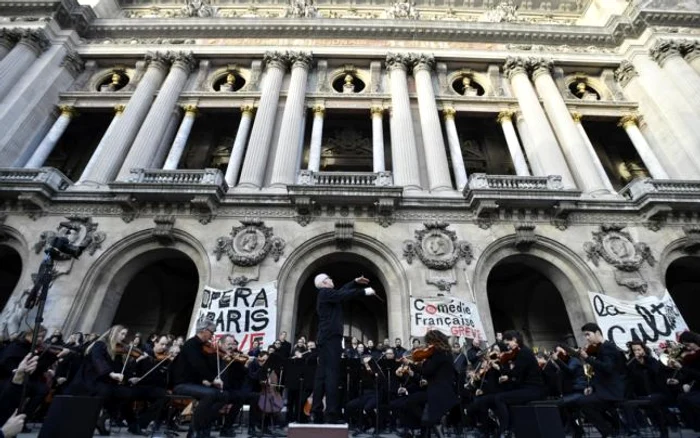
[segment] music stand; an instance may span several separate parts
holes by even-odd
[[[390,430],[393,430],[393,422],[394,418],[393,413],[390,408],[392,389],[392,379],[394,378],[396,369],[398,370],[399,364],[396,359],[392,359],[384,358],[379,361],[385,371],[386,381],[387,379],[386,390],[387,396],[386,400],[387,406],[387,412],[390,425]]]
[[[306,369],[305,358],[303,357],[293,357],[286,360],[286,382],[285,386],[289,394],[295,391],[298,393],[298,401],[296,404],[296,421],[300,424],[301,414],[303,409],[305,397],[304,396],[304,382],[305,378],[304,374]],[[290,406],[290,403],[288,403],[288,410]]]
[[[379,432],[379,421],[380,395],[379,387],[380,381],[380,377],[384,381],[388,380],[387,379],[380,366],[377,360],[372,357],[367,363],[372,371],[375,377],[375,389],[376,405],[375,424],[374,431],[371,437],[376,437],[383,436]]]

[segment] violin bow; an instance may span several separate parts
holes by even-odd
[[[122,370],[120,374],[123,376],[130,356],[130,354],[133,348],[133,344],[130,344],[129,349],[126,356],[124,360],[124,364]]]
[[[157,368],[157,367],[163,363],[167,360],[171,358],[172,355],[169,353],[165,358],[161,360],[157,363],[143,375],[144,376],[139,377],[139,381],[137,383],[141,381]]]

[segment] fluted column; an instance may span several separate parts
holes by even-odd
[[[517,111],[515,115],[517,130],[532,174],[536,176],[547,176],[547,173],[539,162],[539,158],[526,121],[523,115],[522,111]]]
[[[231,152],[225,175],[225,179],[229,187],[233,187],[236,185],[244,155],[249,132],[252,123],[252,119],[255,109],[252,105],[245,105],[241,107],[241,118]]]
[[[170,120],[170,116],[190,73],[195,67],[195,60],[191,54],[179,53],[173,57],[170,70],[128,153],[120,169],[117,179],[122,180],[128,180],[132,168],[141,168],[148,167]]]
[[[373,106],[370,108],[372,123],[372,135],[373,157],[373,173],[384,172],[386,169],[385,162],[384,139],[383,121],[384,109],[380,106]]]
[[[290,54],[291,70],[291,75],[289,87],[284,109],[271,177],[271,187],[282,187],[294,183],[299,169],[296,168],[297,158],[299,151],[299,134],[302,128],[302,122],[306,92],[308,73],[312,60],[311,54],[301,52]]]
[[[633,144],[645,166],[653,178],[658,179],[668,179],[669,176],[641,132],[639,128],[640,117],[634,113],[621,118],[618,124],[625,130]]]
[[[531,66],[533,70],[532,75],[535,86],[539,95],[542,99],[546,113],[555,133],[570,169],[579,188],[586,193],[592,193],[606,191],[606,186],[600,176],[590,152],[574,123],[559,90],[550,74],[552,67],[551,61],[543,59],[533,60]]]
[[[595,150],[581,122],[583,115],[577,112],[572,112],[571,115],[573,121],[578,131],[586,146],[586,150],[590,155],[600,179],[604,184],[606,189],[611,192],[615,192],[615,190]]]
[[[23,30],[21,34],[21,38],[5,57],[0,62],[0,101],[5,98],[12,88],[16,85],[17,81],[37,59],[41,53],[47,49],[49,45],[49,41],[41,30]]]
[[[468,178],[461,149],[461,142],[459,138],[455,123],[456,109],[448,107],[443,109],[443,113],[451,161],[457,189],[461,191],[466,185],[468,181]]]
[[[180,107],[176,107],[171,111],[167,127],[156,149],[156,150],[149,163],[146,167],[152,169],[162,169],[173,143],[182,118]]]
[[[409,57],[401,54],[388,54],[386,60],[386,64],[390,77],[391,98],[392,104],[390,126],[393,176],[395,185],[403,186],[405,190],[421,190],[417,151],[407,83],[407,73],[409,65]]]
[[[198,109],[196,105],[188,105],[183,108],[185,112],[184,116],[171,147],[163,167],[164,170],[173,170],[177,169],[188,140],[196,116],[198,112]]]
[[[315,172],[320,171],[320,163],[322,143],[323,124],[325,112],[325,107],[321,105],[316,105],[313,109],[314,116],[313,120],[310,145],[309,156],[308,170]]]
[[[93,152],[91,157],[83,171],[77,183],[79,184],[87,180],[86,176],[94,174],[94,168],[98,163],[100,159],[104,154],[103,150],[107,143],[103,140],[109,137],[119,124],[120,120],[125,109],[125,105],[116,105],[114,108],[114,116],[97,147]]]
[[[413,60],[413,74],[416,81],[416,88],[418,99],[423,145],[429,181],[429,187],[431,191],[452,190],[446,153],[441,126],[435,100],[432,81],[432,72],[435,66],[435,60],[433,56],[425,55],[420,55]]]
[[[528,157],[533,156],[538,165],[540,170],[550,175],[560,175],[565,188],[576,188],[573,177],[546,116],[528,76],[526,68],[526,61],[521,58],[508,57],[505,63],[504,70],[510,82],[512,90],[517,99],[521,111],[528,129],[528,133],[532,148],[528,151]]]
[[[109,129],[102,138],[97,148],[101,152],[93,154],[91,161],[96,160],[96,164],[83,172],[80,180],[104,183],[112,181],[119,170],[140,127],[153,101],[155,92],[163,81],[168,67],[168,60],[163,54],[147,54],[146,59],[149,63],[147,70],[138,85],[117,123],[116,129]],[[170,116],[170,111],[166,111],[166,115]]]
[[[700,41],[684,41],[680,45],[681,52],[685,59],[688,63],[696,72],[696,73],[700,74]]]
[[[71,120],[77,115],[77,111],[71,106],[63,105],[59,107],[61,112],[58,118],[25,165],[24,168],[38,168],[42,166],[67,128]]]
[[[681,55],[680,45],[676,41],[665,39],[658,41],[650,51],[651,56],[661,67],[664,73],[671,79],[672,83],[682,91],[681,95],[693,109],[697,117],[700,117],[700,76]]]
[[[247,149],[239,182],[239,186],[244,187],[260,188],[263,183],[272,132],[274,126],[282,82],[289,63],[287,54],[276,52],[269,52],[264,55],[263,61],[267,67],[256,116],[252,127],[249,144]]]
[[[507,146],[509,150],[516,174],[519,176],[530,176],[530,172],[528,168],[527,162],[522,150],[514,127],[512,121],[512,117],[514,116],[514,112],[510,111],[503,111],[498,114],[497,121],[501,126],[505,136]]]
[[[19,37],[19,35],[16,31],[10,30],[6,28],[2,28],[0,31],[0,60],[2,60],[10,51],[13,48]]]

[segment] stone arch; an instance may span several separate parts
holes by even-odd
[[[0,314],[0,337],[7,336],[20,328],[20,321],[25,314],[23,304],[24,298],[23,294],[24,290],[28,290],[32,286],[31,274],[37,270],[39,266],[38,261],[35,266],[31,266],[32,256],[29,245],[22,233],[12,227],[3,224],[0,228],[0,233],[4,233],[4,238],[0,245],[18,254],[22,264],[20,276],[12,291],[10,291]]]
[[[700,282],[700,274],[698,274],[700,266],[700,253],[693,248],[689,251],[687,247],[690,242],[686,236],[668,244],[661,253],[657,267],[657,274],[661,283],[674,300],[690,329],[697,332],[699,326],[697,321],[700,314],[700,294],[695,293],[696,287]],[[671,281],[670,276],[676,277]]]
[[[150,229],[137,232],[126,237],[105,251],[92,265],[81,283],[64,327],[66,332],[77,331],[92,331],[105,329],[111,323],[124,290],[128,282],[145,264],[158,258],[164,250],[179,252],[190,258],[195,265],[199,274],[199,283],[195,303],[200,301],[203,288],[209,283],[211,272],[210,261],[206,250],[198,240],[187,232],[177,229],[173,230],[174,242],[166,247],[154,240]],[[190,328],[194,322],[197,313],[193,312],[190,318]]]
[[[519,251],[514,244],[516,235],[508,235],[493,242],[483,251],[476,265],[473,284],[476,292],[475,296],[482,320],[486,322],[484,328],[489,339],[494,339],[495,335],[492,324],[488,324],[492,320],[487,290],[487,283],[488,277],[493,268],[502,260],[508,257],[518,255],[522,256],[522,262],[540,272],[554,284],[561,294],[564,301],[567,313],[574,332],[578,337],[578,329],[586,322],[595,320],[587,295],[587,291],[602,291],[602,286],[593,272],[580,257],[564,245],[550,238],[539,236],[537,243],[526,252]]]
[[[388,247],[375,238],[355,232],[352,247],[344,252],[358,256],[375,266],[377,276],[387,289],[388,328],[389,338],[400,337],[407,340],[410,332],[409,323],[409,296],[410,286],[405,272],[398,258]],[[278,278],[279,297],[278,302],[278,326],[280,331],[294,332],[300,290],[304,280],[318,265],[324,257],[337,252],[335,234],[330,232],[318,235],[308,240],[295,249],[286,260],[280,271]],[[286,309],[283,313],[280,309]]]

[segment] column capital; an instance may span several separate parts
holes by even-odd
[[[184,70],[187,74],[191,73],[196,67],[196,61],[192,52],[174,52],[168,54],[172,64],[172,68],[180,68]]]
[[[20,36],[19,44],[23,44],[27,46],[35,52],[37,56],[49,48],[50,43],[43,30],[37,29],[26,29],[19,32]]]
[[[181,108],[185,111],[186,115],[189,114],[197,115],[199,110],[198,109],[197,105],[185,105]]]
[[[575,123],[581,123],[581,122],[583,115],[579,112],[574,111],[570,113],[572,118]]]
[[[406,54],[388,53],[385,62],[387,70],[391,72],[392,71],[398,69],[405,71],[407,71],[411,61],[411,56]]]
[[[375,105],[370,107],[370,112],[372,117],[383,117],[383,116],[385,109],[381,106]]]
[[[638,76],[638,72],[636,70],[634,66],[631,62],[627,60],[623,60],[620,64],[620,66],[615,70],[614,75],[615,80],[620,83],[623,88],[629,84],[633,78]]]
[[[497,121],[500,125],[504,122],[510,121],[512,122],[513,117],[516,115],[514,111],[510,110],[506,110],[499,112],[499,113],[497,117]]]
[[[314,116],[318,116],[323,117],[325,114],[325,106],[321,105],[316,105],[312,107],[312,111],[314,115]]]
[[[84,69],[85,63],[77,53],[73,50],[69,50],[62,61],[60,65],[66,69],[73,77],[77,77]]]
[[[284,71],[289,67],[290,61],[288,53],[276,51],[267,51],[263,56],[263,65],[269,68],[275,68],[280,69]]]
[[[292,69],[297,68],[302,68],[309,71],[313,61],[313,56],[312,52],[305,52],[301,51],[295,52],[296,51],[291,51],[287,53],[287,55]]]
[[[3,28],[0,31],[0,46],[4,46],[8,49],[11,49],[14,45],[19,39],[21,35],[16,31],[11,29]]]
[[[78,112],[73,106],[69,105],[59,105],[58,107],[62,116],[65,116],[72,119],[78,115]]]
[[[123,113],[126,107],[125,105],[115,105],[114,108],[115,114],[118,115],[119,115]]]
[[[514,57],[510,56],[506,58],[506,59],[502,68],[505,75],[508,80],[511,80],[515,75],[520,74],[527,74],[526,61],[523,57]]]
[[[410,63],[412,66],[414,72],[424,70],[430,72],[435,69],[436,63],[434,55],[430,54],[422,54],[414,54],[410,55]]]
[[[631,113],[633,114],[628,114],[622,117],[618,122],[618,126],[625,128],[625,129],[631,126],[638,126],[641,122],[641,116],[636,113]]]
[[[157,68],[166,71],[170,65],[171,60],[169,56],[165,53],[159,52],[147,52],[144,58],[148,64],[148,68]]]
[[[531,58],[527,60],[527,65],[531,71],[532,79],[534,80],[538,77],[543,74],[551,75],[553,64],[552,60],[544,58]]]
[[[693,41],[687,40],[683,41],[679,44],[679,48],[681,53],[687,61],[691,61],[699,57],[700,57],[700,41]]]
[[[455,116],[457,112],[456,111],[453,107],[444,107],[442,111],[444,120],[454,120]]]
[[[255,107],[252,105],[242,105],[240,108],[240,110],[243,116],[252,116],[255,112]]]
[[[681,56],[679,44],[675,41],[670,39],[659,39],[654,45],[649,52],[652,58],[661,66],[670,58],[676,56]]]

